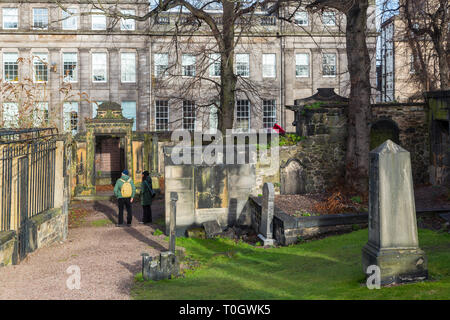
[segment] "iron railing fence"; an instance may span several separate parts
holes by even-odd
[[[55,190],[54,190],[56,143],[57,129],[51,128],[43,129],[0,129],[0,171],[1,175],[0,196],[0,231],[19,230],[28,219],[53,207]]]

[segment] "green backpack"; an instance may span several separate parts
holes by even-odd
[[[128,181],[126,181],[122,179],[120,180],[123,181],[123,184],[121,188],[121,194],[123,198],[130,198],[132,195],[132,187],[130,182],[131,180],[131,178],[130,177]]]

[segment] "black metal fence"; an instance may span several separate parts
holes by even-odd
[[[1,175],[0,196],[0,231],[18,230],[25,224],[26,220],[53,207],[54,199],[56,140],[57,130],[53,128],[35,129],[0,130],[0,171]]]

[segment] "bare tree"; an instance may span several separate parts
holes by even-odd
[[[330,0],[316,0],[306,7],[315,12],[324,8],[333,8],[343,13],[346,17],[346,46],[348,66],[350,77],[350,92],[348,112],[348,132],[346,154],[346,160],[347,164],[346,173],[346,181],[348,185],[358,190],[367,190],[369,139],[370,103],[371,92],[370,73],[371,61],[368,50],[366,41],[367,37],[367,10],[369,5],[368,0],[350,0],[346,1]]]
[[[48,75],[50,71],[48,63],[43,57],[32,55],[26,58],[16,57],[16,53],[11,53],[11,58],[3,63],[7,69],[0,80],[0,100],[3,102],[1,126],[8,128],[18,127],[22,128],[43,127],[57,127],[60,116],[57,111],[62,108],[53,108],[53,112],[49,107],[48,102],[50,94],[47,85]],[[65,83],[61,77],[60,91],[62,98],[61,105],[72,98],[71,87],[70,83]]]
[[[404,20],[406,27],[405,33],[415,58],[415,66],[419,74],[427,80],[431,79],[433,71],[427,61],[426,57],[431,56],[435,57],[437,61],[440,86],[441,90],[450,90],[450,82],[449,55],[450,49],[448,40],[449,36],[449,27],[450,19],[449,4],[448,0],[419,0],[421,1],[402,0],[400,10],[400,17]],[[429,42],[431,42],[434,53],[430,52]]]
[[[271,0],[255,0],[245,1],[223,0],[212,0],[210,1],[198,0],[191,1],[187,0],[163,0],[152,4],[151,9],[144,15],[139,15],[127,14],[120,10],[120,0],[112,4],[103,0],[88,0],[83,2],[91,5],[92,9],[100,10],[106,16],[117,20],[124,19],[133,19],[139,21],[145,21],[171,9],[178,8],[186,8],[194,19],[203,23],[207,26],[217,45],[217,51],[220,55],[220,81],[217,81],[219,92],[220,107],[218,109],[218,127],[223,133],[228,129],[232,129],[234,121],[234,112],[238,78],[235,72],[234,50],[246,25],[243,21],[250,21],[252,13],[259,7],[269,2]],[[59,0],[53,0],[57,5],[68,12],[65,1]],[[82,12],[81,15],[94,14],[91,12]],[[217,9],[211,13],[211,8]],[[236,25],[242,25],[238,29]],[[220,19],[217,18],[219,14]]]
[[[389,17],[394,28],[393,40],[397,58],[404,55],[405,59],[395,59],[396,69],[406,70],[403,74],[396,75],[396,91],[406,90],[400,93],[408,96],[408,100],[422,99],[422,91],[445,90],[449,88],[449,46],[448,42],[449,32],[449,7],[448,0],[421,0],[417,1],[403,0],[396,2],[385,0],[380,3],[382,21]],[[405,83],[404,89],[398,82]]]

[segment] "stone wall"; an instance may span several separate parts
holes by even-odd
[[[16,264],[17,260],[17,236],[15,231],[11,230],[12,231],[6,231],[0,232],[0,267],[9,265]]]
[[[61,209],[52,209],[45,213],[35,217],[31,219],[36,228],[36,242],[37,248],[45,247],[57,242],[66,240],[68,233],[68,215],[63,213]]]
[[[398,127],[399,135],[399,141],[394,141],[409,152],[410,151],[413,177],[415,183],[425,183],[429,181],[429,173],[430,157],[429,150],[430,146],[429,141],[429,131],[427,117],[427,107],[423,104],[378,104],[372,106],[372,127],[379,121],[388,120]]]
[[[177,207],[176,230],[177,236],[183,236],[187,229],[202,226],[203,222],[216,221],[224,228],[235,224],[240,218],[241,213],[255,185],[255,164],[248,163],[240,164],[222,164],[208,165],[203,163],[197,164],[175,164],[172,158],[172,147],[165,147],[165,209],[166,233],[168,234],[169,223],[170,193],[177,192],[178,196]],[[193,152],[201,147],[188,147],[186,152]]]
[[[22,257],[38,249],[67,239],[68,231],[68,216],[64,209],[59,208],[57,209],[50,209],[26,221],[21,232],[21,239],[18,239],[16,231],[12,230],[10,231],[0,232],[0,266],[4,266],[17,263],[19,259],[18,254],[19,256],[18,248],[25,251],[20,253]],[[19,246],[19,240],[21,243]]]
[[[339,180],[343,178],[345,166],[345,161],[346,122],[345,109],[341,107],[336,107],[332,108],[322,108],[307,110],[304,111],[304,120],[302,133],[306,135],[301,141],[295,145],[291,146],[280,146],[280,193],[285,194],[298,194],[316,192],[321,192],[334,186]]]

